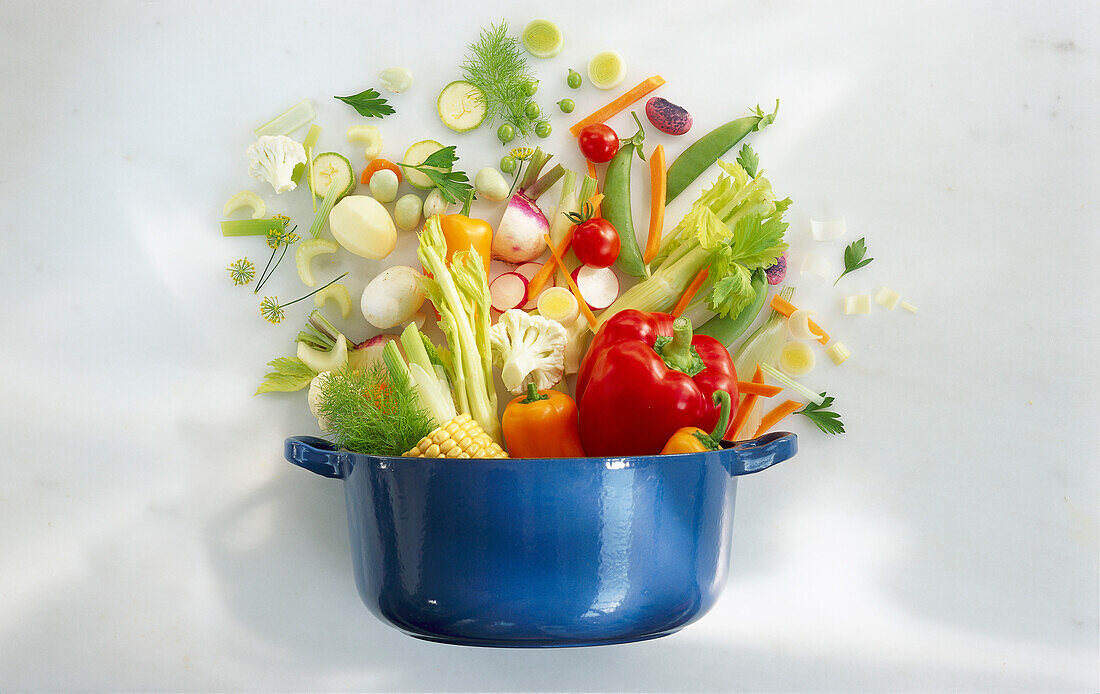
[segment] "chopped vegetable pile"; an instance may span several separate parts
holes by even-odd
[[[456,67],[439,93],[416,96],[412,69],[379,66],[375,84],[397,99],[360,82],[357,93],[335,97],[363,120],[347,129],[344,151],[318,151],[326,130],[308,98],[255,128],[242,174],[262,181],[261,191],[243,190],[226,198],[220,231],[238,251],[226,267],[232,286],[251,287],[262,320],[304,322],[294,342],[273,359],[256,393],[303,391],[320,430],[344,450],[384,456],[551,458],[701,453],[763,435],[793,414],[829,435],[846,431],[833,397],[819,387],[859,357],[814,320],[823,295],[871,262],[864,237],[842,249],[826,246],[847,234],[845,219],[810,220],[808,231],[823,252],[795,253],[786,241],[792,200],[775,193],[755,149],[778,116],[757,106],[686,143],[694,121],[684,93],[661,95],[666,79],[654,74],[620,93],[630,65],[612,46],[593,47],[586,64],[558,64],[566,38],[556,23],[536,17],[517,34],[503,21],[491,23],[465,47],[453,46]],[[917,308],[893,289],[880,286],[828,299],[840,310],[822,322],[842,333],[849,315]],[[404,144],[385,141],[385,120],[431,109],[431,101],[458,145],[427,139]],[[261,293],[291,250],[303,289],[287,301]],[[283,196],[309,196],[311,213],[298,220],[268,213]],[[507,153],[478,152],[462,138],[483,127],[492,129]],[[819,277],[819,293],[796,299],[790,281],[794,273]],[[401,244],[416,247],[416,267],[386,261]],[[667,204],[682,194],[695,198],[687,212],[666,220]],[[647,190],[647,209],[634,209],[631,190]],[[351,264],[351,270],[337,275],[333,263]],[[340,328],[323,312],[336,310]]]

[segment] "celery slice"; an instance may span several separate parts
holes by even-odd
[[[307,153],[307,162],[309,159],[309,155],[312,149],[316,144],[321,132],[321,127],[316,124],[312,124],[303,143],[303,148]],[[292,176],[292,180],[296,185],[300,183],[301,179],[307,168],[307,164],[303,163],[295,166]]]
[[[767,363],[760,363],[761,371],[782,385],[783,387],[796,392],[804,397],[809,401],[817,405],[823,404],[825,397],[820,394],[813,391],[787,376]]]
[[[265,216],[266,210],[266,206],[263,200],[253,191],[244,190],[237,193],[228,200],[223,207],[223,217],[229,217],[239,209],[246,207],[250,208],[252,212],[250,219],[261,219]]]
[[[341,197],[344,190],[338,186],[330,185],[319,208],[317,209],[316,214],[310,229],[310,233],[313,238],[319,238],[325,224],[333,207]]]
[[[267,135],[271,136],[288,135],[315,119],[316,113],[309,99],[304,99],[287,110],[254,130],[254,134],[258,137]]]
[[[314,303],[316,308],[321,309],[325,304],[330,299],[336,303],[340,310],[342,318],[347,319],[351,315],[352,309],[352,301],[348,289],[342,284],[338,283],[334,283],[320,291],[314,296]]]
[[[221,230],[224,237],[251,236],[257,236],[266,235],[270,232],[283,231],[283,221],[278,219],[250,219],[248,220],[221,221]]]

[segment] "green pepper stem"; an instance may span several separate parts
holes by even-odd
[[[686,373],[692,374],[698,372],[697,365],[698,356],[693,353],[692,346],[693,330],[690,322],[686,317],[680,316],[674,321],[672,339],[662,348],[660,355],[669,368]]]
[[[715,442],[721,441],[724,437],[725,432],[728,428],[732,409],[732,402],[730,394],[726,391],[722,390],[715,390],[712,396],[714,402],[720,409],[718,420],[715,428],[709,436]]]
[[[470,210],[472,203],[475,191],[471,188],[468,192],[464,202],[464,204],[460,213],[463,216],[469,216]]]
[[[549,396],[540,394],[535,383],[530,381],[526,386],[526,398],[520,401],[521,404],[530,404],[541,400],[545,400],[549,398]]]

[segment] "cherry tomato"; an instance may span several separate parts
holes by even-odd
[[[571,244],[573,250],[577,257],[583,264],[595,267],[607,267],[613,264],[619,255],[621,246],[618,234],[614,226],[603,218],[594,218],[585,221],[576,227]]]
[[[610,161],[619,149],[619,140],[615,132],[608,126],[604,124],[595,124],[584,127],[578,138],[579,147],[583,155],[590,161],[597,163],[604,163]]]

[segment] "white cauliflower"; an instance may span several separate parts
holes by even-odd
[[[527,382],[533,381],[539,390],[547,389],[558,383],[564,375],[564,360],[567,343],[566,330],[560,323],[540,316],[533,316],[520,309],[510,309],[501,315],[497,323],[490,328],[490,341],[494,365],[501,368],[502,381],[508,390],[516,394],[524,392]]]
[[[306,154],[302,145],[288,136],[262,136],[247,149],[249,160],[249,173],[253,177],[271,184],[276,194],[295,189],[297,184],[291,178],[296,165],[306,163]]]

